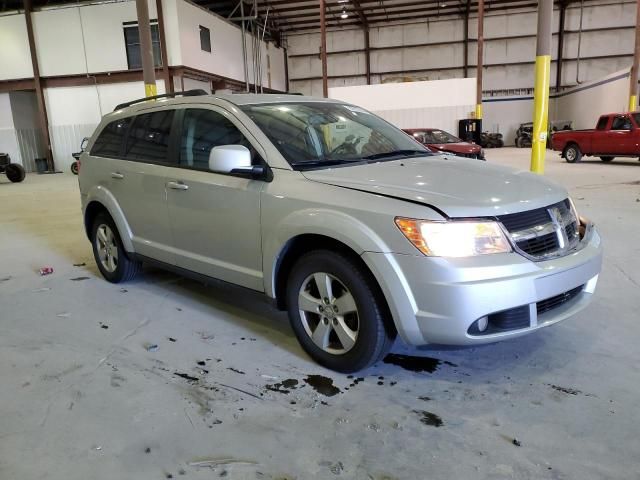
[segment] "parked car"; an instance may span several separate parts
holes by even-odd
[[[560,131],[553,133],[551,141],[553,150],[560,151],[563,158],[570,163],[579,162],[583,156],[597,156],[604,162],[610,162],[616,157],[640,157],[640,113],[612,113],[603,115],[599,119],[595,129],[589,130],[572,130]]]
[[[480,159],[485,161],[484,152],[480,146],[472,142],[466,142],[445,131],[438,129],[405,129],[404,131],[426,146],[430,149],[435,151],[451,153],[458,156]]]
[[[181,98],[125,103],[102,119],[81,158],[79,181],[85,228],[99,269],[106,280],[116,283],[134,278],[145,261],[203,280],[218,279],[267,294],[279,308],[287,310],[294,333],[308,354],[324,366],[342,372],[360,371],[383,357],[398,334],[408,345],[439,344],[474,345],[522,336],[563,320],[581,311],[592,297],[601,267],[602,245],[594,224],[578,214],[565,189],[541,177],[459,157],[436,155],[394,126],[362,108],[334,100],[295,96],[237,94],[216,96],[190,94]]]

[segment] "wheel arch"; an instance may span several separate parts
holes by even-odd
[[[91,240],[91,229],[96,216],[101,212],[105,212],[110,215],[116,225],[121,241],[126,252],[131,253],[135,252],[132,241],[132,233],[130,228],[121,209],[113,195],[104,188],[99,186],[94,189],[88,196],[88,200],[84,209],[84,224],[87,237]]]
[[[323,250],[334,251],[348,257],[361,267],[363,272],[368,276],[381,300],[383,301],[388,314],[389,310],[388,303],[382,291],[379,281],[369,267],[358,253],[348,245],[334,238],[325,235],[312,233],[305,233],[296,236],[288,240],[281,250],[277,258],[273,276],[274,280],[273,291],[277,307],[281,310],[287,309],[286,295],[287,280],[292,269],[298,259],[306,253],[315,250]]]

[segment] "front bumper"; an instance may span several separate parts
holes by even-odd
[[[366,252],[362,256],[377,278],[388,302],[399,334],[408,344],[417,345],[430,343],[458,345],[469,345],[493,342],[523,335],[558,322],[575,314],[586,306],[594,293],[602,261],[601,239],[594,227],[581,242],[579,249],[565,256],[541,262],[533,262],[516,253],[488,255],[469,258],[446,258]],[[528,309],[527,323],[516,328],[500,329],[490,328],[484,332],[474,332],[473,324],[479,319],[515,309]],[[547,310],[541,307],[550,302],[542,302],[566,294],[568,299]]]

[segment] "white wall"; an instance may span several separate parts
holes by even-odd
[[[575,88],[561,93],[554,101],[552,112],[556,118],[573,119],[573,129],[594,129],[599,116],[605,113],[626,111],[628,105],[629,71],[625,70],[616,72],[596,81],[585,83]]]
[[[329,90],[329,97],[345,101],[362,107],[379,115],[400,128],[417,128],[430,127],[439,128],[453,132],[457,132],[458,119],[467,117],[474,108],[475,100],[475,79],[454,79],[446,81],[441,80],[420,82],[383,84],[377,85],[346,87],[334,87]]]
[[[0,16],[0,80],[28,78],[33,77],[33,73],[25,19],[24,15],[20,14]]]
[[[8,153],[13,163],[22,163],[19,147],[15,131],[14,124],[10,102],[10,97],[8,93],[0,93],[0,153]]]
[[[462,77],[464,25],[462,18],[448,16],[408,25],[389,25],[370,27],[370,43],[372,48],[396,46],[401,48],[371,51],[372,83],[381,83],[393,78],[409,77],[421,80],[429,80]],[[537,14],[534,8],[527,11],[511,11],[507,14],[489,11],[485,18],[485,33],[484,64],[484,91],[533,88],[536,22]],[[585,60],[580,62],[580,81],[589,81],[624,68],[631,64],[634,38],[634,27],[635,2],[609,0],[587,1],[584,10],[580,57],[592,57],[606,55],[627,55],[626,57]],[[305,54],[309,56],[289,58],[290,85],[292,91],[316,95],[322,95],[320,78],[321,70],[318,47],[320,41],[318,32],[304,33],[286,36],[289,55]],[[366,84],[364,52],[328,55],[328,75],[357,75],[354,77],[329,79],[329,86],[359,85]],[[576,85],[576,62],[580,11],[578,1],[567,8],[564,45],[563,86]],[[327,52],[362,49],[364,45],[363,31],[356,29],[327,32]],[[471,66],[469,74],[475,76],[477,20],[473,15],[470,20],[468,61]],[[557,58],[557,33],[552,40],[552,59]],[[559,12],[555,9],[553,32],[558,30]],[[411,45],[440,42],[461,42],[417,47]],[[553,86],[555,82],[555,61],[551,73]],[[610,27],[615,29],[610,31],[587,31]],[[502,38],[528,35],[526,38]],[[529,62],[521,66],[517,62]]]

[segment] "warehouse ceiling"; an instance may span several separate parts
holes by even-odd
[[[407,22],[426,21],[445,16],[464,16],[478,11],[478,1],[465,0],[326,0],[326,20],[328,28],[352,27],[366,25],[374,26],[390,22]],[[317,30],[320,26],[319,0],[246,0],[244,4],[244,17],[253,17],[256,7],[258,11],[258,24],[267,26],[267,36],[278,41],[281,33],[311,30]],[[239,0],[192,0],[197,4],[237,23],[240,17]],[[485,0],[485,12],[500,11],[525,8],[534,10],[537,6],[537,1],[527,0]],[[34,9],[64,4],[78,4],[78,1],[54,0],[32,0]],[[24,9],[22,0],[0,0],[0,11]],[[571,3],[567,0],[562,0],[566,3]]]
[[[365,24],[376,25],[392,21],[405,22],[425,21],[444,16],[464,16],[469,8],[470,13],[477,12],[479,2],[463,0],[440,0],[436,1],[422,0],[326,0],[326,15],[327,27],[351,27]],[[267,22],[271,29],[282,32],[300,31],[318,29],[320,24],[319,0],[257,0],[258,16]],[[199,4],[226,18],[235,18],[240,17],[238,0],[195,0]],[[486,0],[485,5],[485,12],[521,8],[535,9],[538,1],[524,0]],[[254,2],[245,1],[245,17],[253,12]]]

